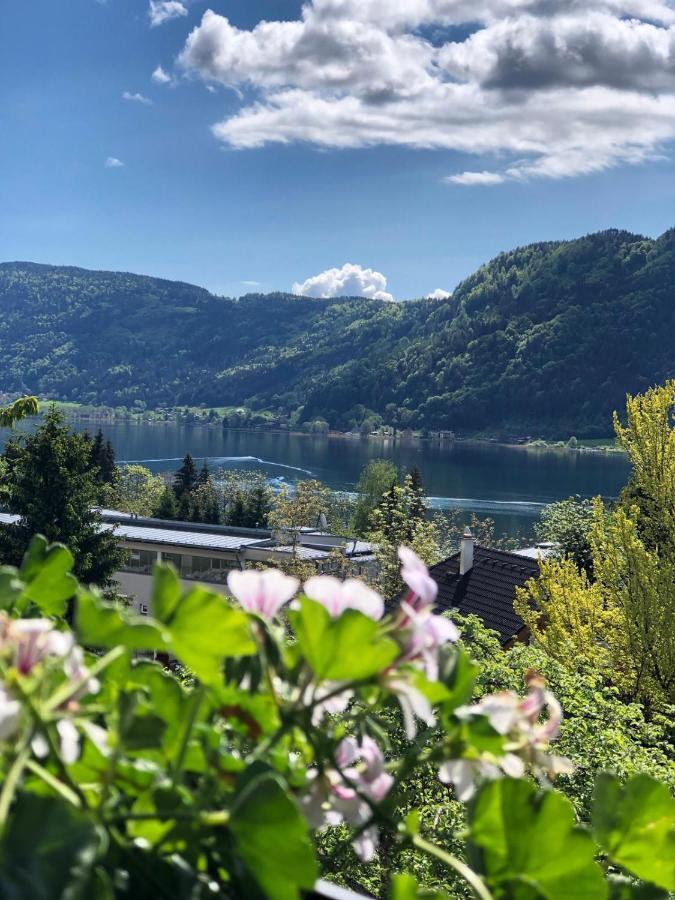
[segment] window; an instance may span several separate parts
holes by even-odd
[[[129,553],[127,559],[123,564],[121,568],[125,571],[135,572],[143,574],[151,574],[156,561],[156,553],[144,550],[132,549]]]

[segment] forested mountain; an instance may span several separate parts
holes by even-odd
[[[393,303],[355,298],[320,300],[283,294],[249,295],[238,300],[218,297],[192,285],[140,276],[25,263],[0,264],[0,390],[117,406],[240,405],[292,415],[300,421],[323,417],[334,427],[352,427],[372,411],[392,425],[465,430],[524,429],[536,434],[607,433],[611,410],[623,407],[625,392],[639,392],[675,373],[675,228],[654,241],[615,229],[571,241],[535,244],[502,254],[459,285],[451,299]]]

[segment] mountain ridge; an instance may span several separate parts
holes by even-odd
[[[150,276],[26,262],[0,262],[0,387],[7,392],[31,391],[50,398],[137,408],[178,405],[247,406],[298,422],[323,417],[332,427],[349,428],[368,417],[401,427],[449,428],[459,430],[518,428],[538,433],[607,433],[612,409],[622,407],[625,393],[641,390],[675,372],[675,228],[654,239],[614,228],[572,240],[539,242],[501,253],[460,283],[450,298],[393,303],[365,298],[309,298],[281,292],[266,295],[250,293],[236,299],[215,295],[196,285]]]

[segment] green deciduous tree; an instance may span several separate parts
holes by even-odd
[[[576,496],[547,505],[541,513],[540,520],[535,526],[535,535],[540,542],[553,542],[556,546],[554,553],[559,557],[572,559],[578,568],[585,570],[587,574],[592,575],[592,564],[591,533],[593,525],[593,502],[589,499]]]
[[[148,469],[139,465],[133,464],[118,468],[114,484],[109,496],[110,502],[114,508],[140,516],[152,516],[162,502],[166,488],[164,481],[161,476],[152,474]]]
[[[398,480],[398,472],[396,466],[391,460],[383,459],[374,459],[367,464],[361,473],[356,489],[358,497],[356,509],[354,513],[353,524],[354,533],[359,536],[365,536],[370,528],[370,519],[373,511],[382,501],[384,495]]]
[[[404,588],[399,572],[398,547],[404,545],[412,548],[425,563],[432,564],[440,560],[440,539],[437,521],[428,519],[420,497],[419,489],[414,485],[412,477],[408,474],[401,485],[395,484],[384,495],[380,504],[372,513],[370,539],[375,544],[378,563],[377,585],[386,600],[393,600]]]

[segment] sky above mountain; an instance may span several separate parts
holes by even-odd
[[[533,241],[570,237],[612,226],[654,236],[674,224],[675,181],[672,158],[675,135],[675,1],[666,0],[309,0],[304,4],[290,0],[33,0],[29,3],[5,3],[0,14],[0,257],[135,271],[194,282],[226,294],[292,289],[315,297],[346,293],[388,299],[447,294],[458,281],[498,251]]]

